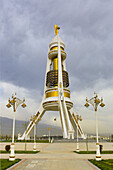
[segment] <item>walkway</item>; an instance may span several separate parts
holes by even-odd
[[[31,155],[32,156],[28,155],[32,158],[27,159],[20,164],[15,168],[12,169],[19,170],[31,170],[29,169],[38,170],[91,170],[98,169],[91,164],[87,161],[88,157],[93,157],[94,159],[94,155],[84,155],[77,154],[73,152],[73,147],[69,147],[72,145],[68,143],[54,143],[46,145],[44,148],[42,148],[40,153],[36,154],[35,153],[35,157]],[[15,156],[18,157],[18,156],[19,155]]]

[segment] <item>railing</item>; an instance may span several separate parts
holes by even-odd
[[[51,87],[58,86],[58,70],[52,70],[47,73],[46,81],[46,85],[47,87]],[[63,81],[63,85],[64,87],[68,87],[69,85],[68,73],[66,71],[62,71]]]

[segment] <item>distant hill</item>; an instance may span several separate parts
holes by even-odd
[[[39,124],[38,122],[36,133],[37,133],[37,136],[48,135],[48,127],[52,128],[51,129],[50,131],[51,135],[62,135],[62,131],[61,127],[49,125],[47,124],[41,123],[41,120]],[[5,117],[0,117],[0,123],[1,121],[0,125],[1,127],[0,126],[1,135],[12,135],[12,132],[13,120]],[[18,120],[16,120],[15,123],[15,135],[19,135],[17,134],[19,133],[23,134],[25,130],[24,125],[22,124],[26,123],[26,121]],[[99,135],[107,136],[111,135],[109,133],[105,134],[107,133],[99,133]],[[88,133],[84,131],[84,133],[87,133],[89,135],[95,135],[95,132],[94,134],[92,133]],[[76,137],[76,134],[75,135]]]
[[[48,127],[52,128],[51,129],[51,135],[62,135],[62,131],[60,127],[53,126],[45,124],[40,122],[37,126],[37,136],[48,135]],[[1,135],[12,135],[12,132],[13,120],[5,117],[0,117],[1,123]],[[15,135],[19,135],[17,134],[19,133],[23,134],[25,130],[24,125],[22,124],[26,123],[26,121],[16,120],[15,123]]]

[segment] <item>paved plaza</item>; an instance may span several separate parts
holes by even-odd
[[[76,150],[76,143],[42,143],[38,144],[37,142],[37,150],[40,150],[40,152],[36,154],[16,154],[16,158],[18,158],[22,159],[22,162],[17,165],[17,166],[13,168],[9,168],[12,169],[18,170],[20,169],[24,170],[25,169],[44,170],[83,170],[98,169],[87,161],[89,160],[87,159],[95,159],[95,155],[93,154],[81,154],[83,155],[75,153],[72,151]],[[105,142],[107,143],[102,143],[104,148],[104,150],[113,150],[113,143],[111,143]],[[15,149],[24,149],[24,144],[22,143],[16,143],[15,145]],[[102,155],[102,159],[113,159],[113,155],[111,154],[104,154],[106,155]],[[95,143],[89,143],[89,150],[95,150]],[[80,149],[82,150],[86,150],[86,144],[84,143],[80,143]],[[33,143],[28,143],[27,145],[27,149],[31,151],[33,147]],[[2,154],[1,157],[4,158],[8,158],[9,154]],[[3,149],[3,148],[6,144],[2,143],[4,144],[1,144],[1,149]]]

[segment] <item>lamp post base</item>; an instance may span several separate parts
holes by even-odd
[[[100,143],[96,143],[96,161],[100,161],[101,159],[100,151],[99,144]]]
[[[76,152],[79,152],[79,143],[77,141],[77,145]]]
[[[12,143],[11,146],[11,152],[9,158],[10,161],[14,161],[15,159],[14,147],[14,143]]]
[[[36,141],[34,144],[33,151],[37,151],[36,148]]]
[[[15,156],[11,156],[10,154],[9,159],[9,161],[14,161],[15,160]]]
[[[51,142],[51,138],[49,136],[49,144]]]
[[[96,161],[101,161],[101,156],[96,156]]]

